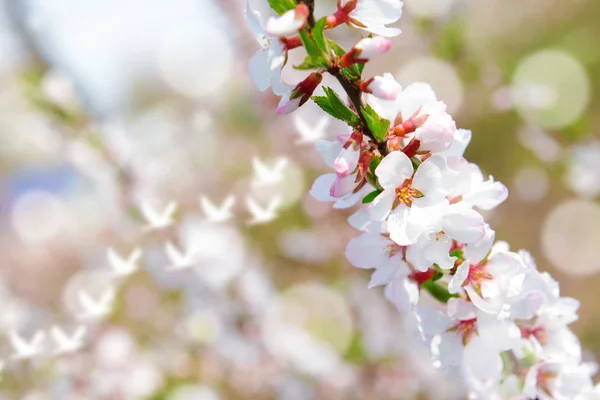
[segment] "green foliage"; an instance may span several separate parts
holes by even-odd
[[[290,10],[296,9],[295,8],[297,4],[295,0],[268,0],[269,4],[274,11],[280,15]]]
[[[327,61],[324,57],[318,56],[317,57],[311,56],[307,56],[304,60],[301,65],[294,66],[294,68],[299,70],[320,69],[325,69],[329,67]]]
[[[421,165],[422,161],[418,159],[419,158],[413,156],[412,158],[411,156],[411,162],[413,165],[413,167],[415,170]]]
[[[441,279],[444,275],[442,272],[436,272],[432,279],[432,282],[435,282]]]
[[[329,54],[329,46],[323,32],[325,27],[326,20],[325,16],[317,21],[312,29],[312,34],[315,41],[317,45],[325,54]]]
[[[354,334],[350,343],[344,355],[345,359],[350,362],[359,365],[363,365],[368,362],[368,357],[361,339],[361,336],[358,334]]]
[[[463,252],[461,249],[457,249],[453,251],[450,254],[451,257],[456,257],[460,259],[464,259]]]
[[[381,118],[373,108],[369,105],[361,109],[369,129],[373,134],[376,139],[380,142],[383,142],[389,131],[390,125],[390,121],[386,119]]]
[[[369,193],[362,199],[362,203],[365,204],[370,203],[383,191],[379,189],[377,189]]]
[[[314,57],[322,57],[323,53],[314,37],[310,34],[306,28],[299,31],[299,35],[308,55]]]
[[[447,303],[449,299],[455,297],[460,297],[456,294],[451,294],[448,290],[432,280],[425,282],[421,285],[421,288],[427,290],[430,294],[433,297],[437,300],[443,303]]]
[[[375,156],[369,165],[369,169],[372,174],[375,175],[375,171],[378,166],[381,162],[382,161],[382,157],[379,157]]]
[[[363,69],[364,69],[364,64],[355,64],[349,67],[341,69],[342,73],[348,78],[353,81],[357,81],[361,78]],[[346,50],[342,48],[339,44],[332,40],[329,40],[329,45],[333,51],[336,56],[340,57],[346,54]]]
[[[332,40],[328,40],[329,45],[333,51],[335,55],[339,57],[343,56],[346,52],[347,51],[334,41]]]
[[[336,118],[346,122],[349,126],[357,126],[360,122],[358,117],[339,97],[331,88],[325,87],[323,89],[327,96],[313,96],[313,100],[326,112]]]
[[[459,59],[465,46],[464,29],[464,22],[457,20],[456,21],[448,22],[444,27],[437,37],[437,39],[434,44],[434,49],[435,53],[439,58],[451,61],[455,61]]]

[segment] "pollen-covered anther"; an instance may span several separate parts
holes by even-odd
[[[487,270],[485,264],[479,264],[470,266],[468,276],[463,286],[470,284],[475,290],[481,296],[481,290],[482,284],[486,281],[492,280],[494,278]]]
[[[413,199],[417,197],[417,191],[409,186],[403,186],[398,188],[397,187],[396,192],[397,198],[400,203],[404,203],[406,206],[411,207],[412,205]]]

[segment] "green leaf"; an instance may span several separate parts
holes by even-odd
[[[307,56],[304,60],[301,65],[294,66],[294,68],[299,70],[318,69],[325,69],[328,67],[326,58],[322,57]]]
[[[362,75],[358,66],[360,64],[355,64],[347,68],[342,68],[341,70],[344,75],[352,81],[357,81],[361,79],[361,75]]]
[[[295,8],[297,4],[295,0],[268,0],[269,4],[274,11],[280,15],[290,10],[296,9]]]
[[[390,121],[386,119],[382,119],[369,104],[361,109],[364,117],[367,123],[368,127],[375,137],[379,142],[383,142],[388,133],[389,133]]]
[[[351,80],[355,81],[360,79],[362,75],[362,71],[364,68],[364,64],[355,64],[349,67],[341,69],[342,73]],[[346,50],[339,45],[335,42],[329,39],[328,43],[336,56],[340,57],[346,54]]]
[[[460,259],[464,259],[463,256],[463,251],[460,249],[455,249],[454,251],[450,252],[449,256],[450,255],[452,257],[456,257]]]
[[[422,161],[418,159],[419,158],[413,156],[412,158],[411,156],[411,163],[412,163],[415,170],[422,164]]]
[[[375,190],[369,193],[362,199],[362,203],[364,204],[371,203],[382,191],[378,189]]]
[[[324,92],[328,96],[313,96],[313,100],[326,112],[336,118],[346,122],[351,126],[355,126],[359,125],[360,121],[358,117],[339,97],[331,88],[323,87]]]
[[[323,32],[325,27],[326,21],[326,17],[323,17],[317,21],[312,29],[312,34],[315,41],[318,46],[325,54],[329,55],[329,48],[328,43],[325,37]]]
[[[433,282],[434,282],[442,278],[445,275],[441,272],[435,272],[437,273],[433,276],[432,281]]]
[[[423,283],[420,287],[428,291],[431,295],[433,297],[437,300],[443,303],[447,303],[449,299],[455,297],[459,297],[459,294],[452,294],[445,288],[441,286],[437,283],[431,280]]]
[[[305,29],[300,30],[299,35],[304,46],[309,56],[316,57],[320,57],[324,54],[319,47],[314,37]]]
[[[339,57],[343,56],[346,52],[346,50],[334,41],[332,40],[328,40],[329,45],[333,51],[335,55],[339,56]]]
[[[382,157],[379,157],[375,156],[369,165],[369,169],[372,174],[375,175],[375,171],[377,167],[378,167],[382,160]]]

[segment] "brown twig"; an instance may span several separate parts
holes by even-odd
[[[369,128],[366,120],[363,114],[362,109],[364,105],[363,97],[358,85],[353,82],[345,75],[343,73],[339,67],[335,66],[328,69],[328,72],[332,75],[339,81],[347,95],[359,118],[360,119],[362,132],[372,140],[376,144],[381,155],[387,154],[387,147],[385,142],[379,142]]]
[[[314,0],[299,0],[298,3],[300,4],[304,4],[308,7],[309,11],[309,15],[307,19],[307,22],[311,29],[313,28],[315,24],[314,11]]]

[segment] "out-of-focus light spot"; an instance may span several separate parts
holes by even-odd
[[[319,232],[312,230],[290,230],[282,232],[278,239],[279,246],[287,256],[298,260],[316,263],[322,262],[332,256],[329,243]]]
[[[219,400],[220,398],[218,394],[212,389],[204,385],[185,385],[176,388],[167,398],[167,400]]]
[[[552,163],[558,160],[562,151],[561,145],[547,133],[538,127],[532,125],[528,125],[519,130],[518,138],[521,144],[530,150],[542,161],[546,163]]]
[[[563,272],[572,275],[589,275],[600,271],[600,257],[598,257],[598,243],[600,243],[600,205],[590,201],[580,200],[569,200],[555,207],[549,214],[544,224],[542,234],[542,245],[546,256],[554,266]]]
[[[549,184],[549,179],[545,170],[539,167],[527,167],[519,170],[514,179],[514,188],[516,189],[514,193],[522,200],[527,201],[538,201],[545,197],[548,192]]]
[[[262,314],[269,305],[274,292],[270,278],[262,269],[256,268],[247,268],[241,275],[237,281],[237,285],[240,297],[249,308],[253,314]]]
[[[341,361],[340,356],[350,343],[354,329],[352,315],[344,298],[338,293],[323,285],[312,283],[307,283],[294,286],[283,293],[267,309],[262,325],[263,339],[269,351],[281,361],[289,363],[301,371],[315,375],[321,375],[330,373],[338,367]]]
[[[185,318],[182,324],[182,333],[188,338],[195,341],[205,343],[212,343],[217,340],[223,328],[222,323],[218,315],[212,310],[208,309],[197,311]]]
[[[431,18],[436,18],[445,16],[449,13],[455,2],[455,0],[406,0],[404,2],[405,6],[409,12],[415,15],[420,17]]]
[[[75,317],[79,316],[84,310],[81,304],[79,292],[82,290],[88,293],[90,297],[97,299],[107,290],[115,287],[114,276],[108,267],[101,269],[85,269],[78,271],[72,275],[64,286],[62,293],[62,302],[67,312]]]
[[[157,292],[146,286],[141,284],[134,284],[127,288],[124,297],[124,301],[126,309],[127,315],[133,319],[144,320],[148,320],[152,319],[157,320],[157,315],[160,309],[160,300]]]
[[[45,191],[31,190],[18,197],[15,202],[13,207],[11,216],[13,228],[21,239],[28,242],[42,242],[48,240],[61,231],[67,230],[69,226],[69,222],[68,213],[64,204],[60,199],[51,193]]]
[[[567,53],[559,50],[543,50],[530,55],[520,63],[513,77],[512,86],[512,100],[522,117],[526,120],[546,128],[561,128],[571,124],[584,113],[590,99],[590,83],[587,73],[579,61]]]
[[[163,80],[177,91],[192,98],[209,98],[224,87],[231,78],[231,73],[234,59],[231,45],[223,32],[209,24],[198,24],[187,26],[181,26],[165,36],[158,50],[158,64]],[[208,62],[209,58],[215,62]]]
[[[129,376],[125,387],[129,398],[147,398],[150,396],[161,386],[163,379],[161,372],[154,364],[156,364],[150,360],[138,360],[129,371]]]
[[[76,109],[79,105],[79,101],[73,80],[66,74],[57,70],[49,70],[43,77],[41,83],[41,89],[42,93],[48,100],[61,107],[69,109]]]
[[[404,87],[414,82],[424,82],[428,83],[432,86],[436,93],[438,100],[443,101],[447,104],[449,113],[454,114],[460,109],[463,99],[463,85],[453,66],[449,63],[433,57],[420,57],[412,60],[405,64],[395,75],[396,80]]]
[[[571,147],[569,157],[568,169],[565,178],[566,183],[568,187],[582,197],[588,198],[592,198],[600,194],[600,142],[596,141],[582,145],[576,145]]]
[[[512,100],[512,91],[510,87],[500,87],[493,92],[490,100],[492,105],[497,111],[501,112],[505,112],[509,110],[513,107]]]
[[[26,394],[22,399],[23,400],[49,400],[49,397],[43,393],[42,393],[38,391],[34,391]]]
[[[196,256],[197,266],[194,270],[202,280],[214,287],[221,288],[240,273],[245,263],[245,247],[243,238],[238,230],[232,226],[198,220],[189,220],[182,224],[181,233],[183,247],[193,252]]]
[[[97,342],[94,351],[97,363],[102,367],[115,368],[122,366],[131,361],[137,351],[135,342],[131,335],[126,330],[114,328],[104,333]]]
[[[289,206],[297,202],[305,193],[306,189],[304,173],[302,168],[289,159],[283,170],[283,179],[276,183],[264,185],[252,185],[252,195],[258,200],[259,204],[268,204],[274,197],[279,196],[283,207]],[[275,165],[276,159],[267,159],[263,161],[267,166]]]
[[[3,331],[7,331],[11,329],[17,329],[23,325],[27,320],[29,316],[29,311],[26,305],[16,298],[2,298],[2,314],[0,317],[0,328]]]

